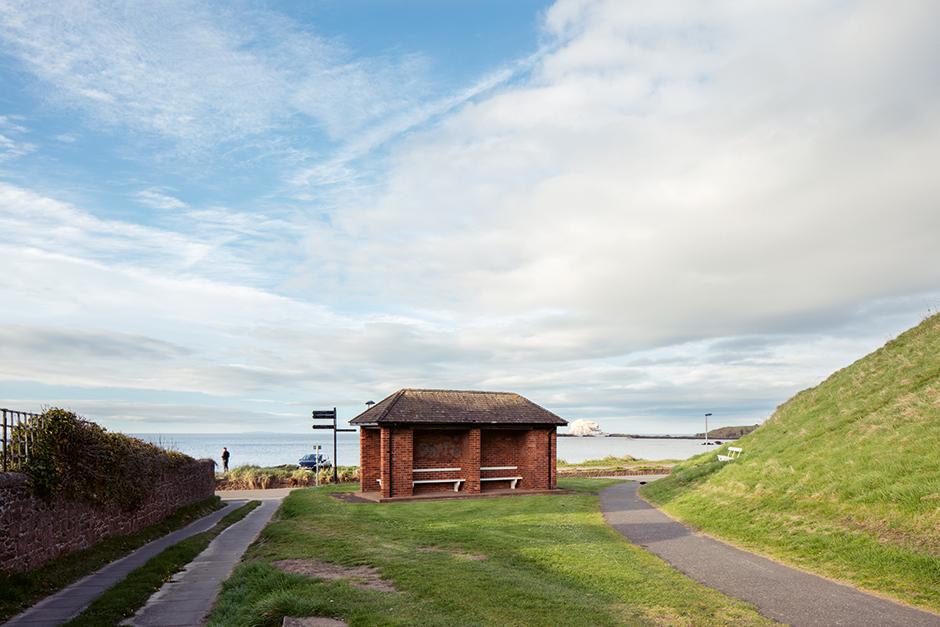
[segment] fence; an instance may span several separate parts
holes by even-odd
[[[17,470],[29,457],[34,434],[41,418],[41,414],[5,409],[0,409],[0,415],[2,415],[2,471]]]

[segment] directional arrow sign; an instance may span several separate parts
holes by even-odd
[[[333,420],[336,415],[334,410],[313,410],[312,413],[312,419],[321,419]]]

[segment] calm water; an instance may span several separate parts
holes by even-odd
[[[140,438],[197,458],[212,458],[219,462],[222,447],[227,446],[231,454],[230,467],[248,464],[266,466],[296,463],[301,456],[312,451],[312,445],[318,442],[324,445],[324,454],[332,460],[332,437],[318,440],[307,434],[239,433],[235,434],[131,434]],[[699,440],[645,439],[576,437],[558,438],[558,457],[569,462],[577,462],[613,455],[629,455],[642,459],[685,459],[706,450]],[[337,440],[337,452],[340,465],[359,465],[358,433],[339,433]]]

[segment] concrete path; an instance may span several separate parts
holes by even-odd
[[[638,483],[628,482],[605,489],[601,494],[601,508],[608,523],[632,542],[647,549],[693,579],[733,597],[754,604],[766,617],[797,626],[851,626],[870,625],[903,627],[940,626],[940,616],[901,605],[789,567],[695,533],[667,516],[637,496]]]
[[[212,527],[225,515],[243,503],[234,500],[221,509],[182,528],[147,544],[128,555],[83,578],[45,599],[8,621],[4,626],[51,626],[63,624],[78,615],[99,596],[108,589],[126,578],[128,574],[140,567],[167,548],[193,535],[206,531]]]
[[[305,488],[287,487],[289,488],[258,489],[250,490],[218,490],[214,493],[224,501],[235,500],[243,500],[247,501],[252,500],[281,500],[294,490]]]
[[[242,520],[228,528],[215,538],[199,556],[182,571],[178,573],[156,593],[147,602],[127,624],[140,627],[147,626],[172,627],[181,626],[190,627],[204,624],[204,620],[209,613],[221,589],[222,582],[228,577],[249,545],[254,541],[279,507],[281,499],[270,499],[265,501]]]

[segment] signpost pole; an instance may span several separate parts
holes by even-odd
[[[333,458],[333,484],[338,483],[338,472],[337,468],[338,464],[337,451],[337,419],[336,406],[333,409],[333,449],[334,453]]]
[[[338,482],[338,469],[337,432],[354,432],[356,429],[344,429],[338,428],[337,421],[337,410],[335,407],[331,410],[313,410],[311,415],[313,420],[322,420],[331,421],[331,424],[313,424],[312,429],[331,429],[333,432],[333,483]]]

